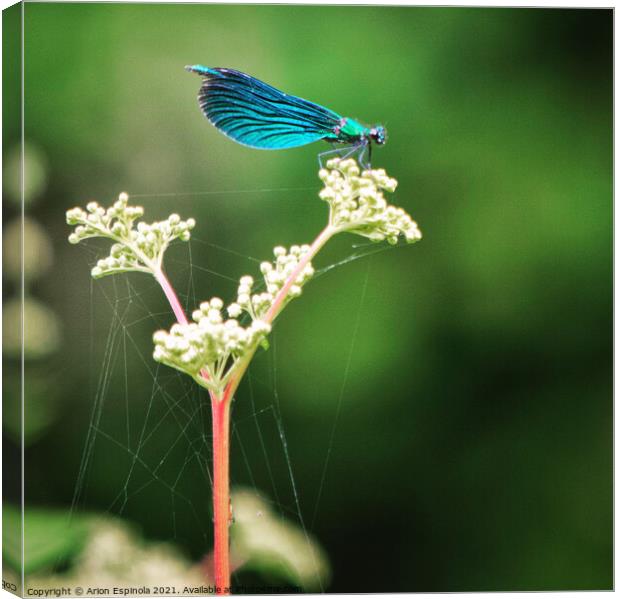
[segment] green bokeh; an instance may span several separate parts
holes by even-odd
[[[48,187],[30,211],[52,237],[56,263],[35,289],[63,320],[63,348],[57,360],[54,396],[65,397],[54,426],[26,452],[27,499],[32,505],[69,506],[75,489],[114,310],[125,309],[129,284],[134,298],[125,317],[132,336],[116,347],[86,484],[78,505],[89,510],[122,511],[117,497],[125,483],[142,425],[163,421],[141,454],[150,468],[179,437],[178,424],[152,396],[151,332],[171,323],[155,283],[139,275],[91,283],[88,272],[96,253],[66,244],[65,210],[93,198],[105,204],[122,190],[137,195],[153,220],[173,212],[196,218],[192,288],[186,247],[171,249],[167,264],[172,281],[198,301],[214,294],[231,298],[238,276],[257,273],[250,257],[266,259],[274,245],[309,242],[325,223],[325,206],[316,198],[318,145],[281,152],[260,152],[232,143],[207,123],[196,106],[199,79],[182,68],[195,63],[236,68],[364,122],[386,124],[390,140],[373,158],[400,182],[394,199],[417,219],[425,238],[414,247],[390,249],[336,268],[311,283],[278,323],[268,353],[260,356],[236,398],[232,450],[232,482],[256,486],[293,517],[297,511],[275,411],[279,408],[305,523],[325,547],[333,569],[331,592],[610,589],[612,574],[612,11],[510,9],[27,3],[25,11],[25,137],[47,157]],[[139,524],[149,537],[176,541],[197,560],[209,550],[209,488],[197,465],[191,464],[179,487],[195,514],[145,469],[135,469],[130,489],[151,482],[123,505],[122,515]],[[353,255],[360,238],[336,239],[318,258],[319,268]],[[181,440],[159,472],[164,482],[174,481],[188,448]],[[173,395],[191,389],[162,367],[157,378]],[[208,409],[193,416],[192,430],[209,432]],[[6,139],[18,142],[19,128],[7,121]],[[183,406],[199,405],[201,395],[193,390]],[[275,190],[221,194],[215,191]]]

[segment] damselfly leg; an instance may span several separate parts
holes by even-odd
[[[335,147],[332,143],[332,149],[322,152],[318,154],[318,159],[320,168],[323,168],[326,163],[330,158],[335,157],[349,149],[350,146],[344,147]]]
[[[359,145],[359,152],[357,156],[357,161],[360,166],[364,169],[371,169],[371,153],[372,147],[371,143],[367,142]]]
[[[337,156],[343,160],[354,155],[358,163],[364,168],[370,168],[370,155],[369,144],[366,140],[351,146],[337,147],[319,154],[318,157],[320,168],[323,168],[329,158]],[[368,154],[368,160],[364,159],[366,154]]]

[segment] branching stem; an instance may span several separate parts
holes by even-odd
[[[187,325],[188,321],[182,306],[174,289],[170,283],[162,269],[158,269],[153,271],[154,276],[160,285],[169,302],[177,320],[180,324]]]
[[[218,594],[229,594],[230,584],[229,542],[230,508],[229,469],[229,445],[230,405],[241,380],[251,361],[256,350],[250,353],[238,364],[221,397],[211,392],[211,402],[213,425],[213,497],[214,519],[214,562],[215,584]],[[334,234],[338,231],[328,225],[313,242],[310,249],[302,258],[277,295],[265,318],[268,323],[272,323],[283,307],[290,289],[307,265]]]
[[[182,306],[174,289],[162,269],[159,268],[152,271],[156,279],[160,285],[169,302],[172,309],[179,324],[188,325],[188,320]],[[205,381],[209,381],[209,375],[206,368],[200,371],[200,375]]]
[[[188,241],[196,222],[191,218],[184,221],[175,213],[166,220],[149,224],[140,221],[134,228],[134,221],[144,214],[143,206],[128,206],[128,194],[122,193],[112,207],[104,209],[95,202],[89,202],[85,210],[77,207],[67,211],[65,220],[76,228],[69,236],[69,242],[74,244],[91,237],[105,237],[115,242],[107,258],[99,260],[90,272],[94,278],[131,271],[152,273],[162,289],[179,324],[168,331],[159,331],[154,334],[154,359],[189,374],[197,383],[208,390],[211,402],[213,439],[214,582],[218,594],[230,594],[229,528],[230,524],[229,456],[231,403],[242,379],[260,343],[264,341],[275,320],[290,300],[301,293],[301,288],[314,271],[307,267],[324,245],[337,233],[347,231],[378,241],[386,240],[395,245],[401,235],[410,243],[422,238],[417,225],[405,211],[386,202],[384,191],[393,192],[397,184],[383,169],[362,171],[353,159],[341,160],[334,159],[318,174],[325,185],[318,196],[329,203],[329,222],[310,246],[291,246],[289,253],[282,247],[274,248],[275,262],[261,263],[267,292],[252,296],[253,277],[247,276],[240,278],[237,301],[226,308],[231,319],[224,322],[222,310],[224,303],[218,297],[202,303],[192,316],[195,323],[190,323],[175,291],[162,268],[163,254],[171,240]],[[251,318],[251,326],[245,327],[235,319],[245,311]]]
[[[265,321],[269,324],[271,324],[283,307],[291,287],[296,281],[307,265],[327,242],[338,230],[328,224],[316,238],[312,244],[309,251],[301,258],[297,266],[276,296],[265,317]]]

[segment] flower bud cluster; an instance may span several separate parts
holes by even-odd
[[[98,261],[90,273],[96,278],[125,271],[141,271],[152,272],[154,268],[160,266],[164,253],[170,242],[177,238],[187,242],[190,238],[190,231],[195,225],[194,219],[182,220],[178,214],[171,214],[167,220],[148,224],[140,221],[134,228],[134,221],[143,215],[144,209],[140,206],[128,206],[128,194],[122,193],[112,207],[105,209],[96,202],[89,202],[84,210],[78,207],[67,211],[66,220],[69,225],[75,225],[75,229],[69,236],[69,242],[75,244],[87,238],[102,237],[116,241],[108,257]]]
[[[154,355],[155,360],[187,373],[198,380],[199,372],[206,370],[209,376],[207,380],[201,378],[200,383],[215,389],[220,388],[227,375],[234,367],[236,361],[247,353],[254,351],[257,345],[269,334],[271,327],[264,319],[279,293],[294,274],[304,256],[311,250],[309,245],[298,246],[294,245],[288,251],[283,247],[274,248],[274,261],[260,263],[264,281],[264,290],[258,293],[253,277],[247,275],[240,278],[236,301],[224,308],[224,302],[216,297],[203,303],[191,314],[194,322],[184,325],[176,324],[168,331],[158,331],[153,338],[155,345]],[[300,295],[302,286],[315,273],[309,262],[296,277],[281,305]],[[243,326],[238,320],[245,312],[252,318],[249,325]]]
[[[235,359],[254,348],[271,330],[270,325],[260,319],[253,320],[246,328],[233,318],[225,320],[223,314],[224,302],[219,298],[215,297],[208,301],[201,303],[199,308],[192,313],[193,323],[173,325],[169,331],[160,330],[154,334],[153,339],[155,346],[153,357],[157,361],[197,377],[201,370],[206,369],[210,375],[209,383],[215,387],[219,384],[229,358]]]
[[[241,277],[237,292],[237,301],[227,308],[229,315],[235,317],[245,310],[254,318],[260,318],[265,315],[272,305],[278,294],[295,271],[303,257],[310,251],[310,245],[292,245],[289,250],[281,246],[274,247],[274,262],[265,261],[260,264],[260,268],[264,281],[264,290],[259,293],[253,293],[254,279],[250,276]],[[311,263],[307,263],[295,279],[289,289],[283,303],[301,295],[302,287],[315,273]]]
[[[387,240],[391,244],[396,244],[401,234],[408,243],[418,241],[422,236],[417,224],[403,209],[390,205],[384,197],[384,191],[394,193],[398,182],[387,175],[384,169],[365,170],[360,173],[360,169],[355,160],[351,159],[343,160],[336,158],[327,162],[327,169],[319,170],[319,177],[325,184],[318,196],[330,204],[330,224],[339,231],[346,231],[358,234],[375,241]]]

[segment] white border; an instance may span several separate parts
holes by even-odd
[[[362,2],[350,0],[341,0],[337,2],[325,2],[321,1],[309,2],[303,2],[296,0],[271,0],[267,2],[262,2],[258,0],[246,0],[242,2],[229,2],[221,0],[216,0],[209,2],[202,2],[198,0],[186,0],[182,3],[169,0],[131,0],[132,3],[197,4],[301,4],[324,5],[336,4],[341,5],[366,5],[375,6],[379,5],[394,6],[434,6],[457,7],[491,7],[570,8],[616,8],[615,2],[605,1],[599,1],[591,5],[587,3],[573,0],[540,2],[535,3],[522,1],[503,1],[453,2],[448,3],[435,0],[428,0],[422,3],[413,3],[400,0],[392,0],[388,2]],[[559,592],[551,593],[543,592],[536,595],[552,595],[556,597],[573,597],[577,599],[590,599],[596,596],[600,596],[600,592]],[[615,90],[618,79],[618,64],[616,60],[616,44],[615,35],[617,20],[616,12],[614,10],[614,116],[618,110],[618,95]],[[407,597],[415,595],[409,593],[404,593],[393,595],[384,594],[378,595],[363,595],[355,594],[345,595],[349,597]],[[23,5],[22,7],[22,102],[24,93],[23,84],[24,66],[23,62],[24,26]],[[466,593],[472,597],[491,597],[508,593]],[[614,175],[617,173],[616,162],[616,141],[615,118],[614,120]],[[620,359],[614,351],[614,379],[620,365]],[[15,4],[15,1],[0,0],[0,6],[3,10]],[[15,596],[3,590],[0,590],[0,599],[13,599]],[[618,447],[615,442],[614,435],[614,476],[618,455]],[[618,570],[617,554],[614,550],[614,583]],[[620,217],[614,209],[614,228],[617,229],[620,222]],[[614,433],[618,428],[618,414],[614,405]],[[617,336],[620,326],[614,317],[614,341]],[[432,598],[435,594],[421,593],[423,594],[415,594],[416,598]],[[615,281],[615,265],[617,261],[616,246],[614,237],[614,283]],[[509,595],[518,597],[532,594],[516,592]],[[614,547],[615,547],[617,521],[614,517]],[[63,1],[88,2],[94,2],[98,0],[65,0]],[[23,495],[23,446],[22,448],[22,499]],[[616,302],[617,298],[614,292],[614,314],[617,307]],[[614,514],[616,513],[617,497],[614,497]],[[24,123],[22,110],[22,140]],[[614,198],[615,198],[616,182],[614,176]],[[22,399],[22,425],[23,423],[23,397]],[[2,51],[2,46],[0,42],[0,59]],[[24,172],[22,168],[22,190]],[[22,379],[22,393],[23,391],[23,377]]]

